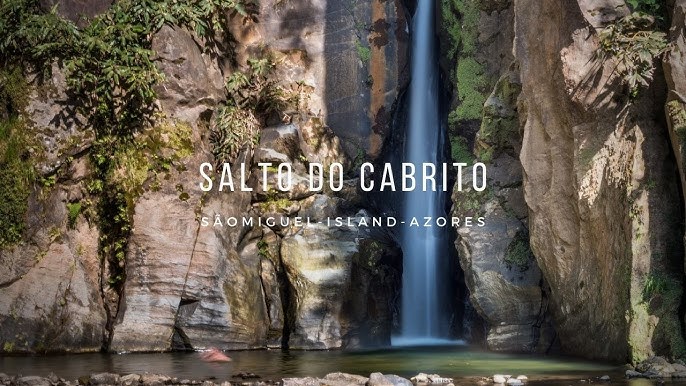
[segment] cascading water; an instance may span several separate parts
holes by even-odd
[[[423,227],[425,217],[429,216],[434,219],[445,215],[445,196],[442,187],[437,187],[438,192],[424,192],[419,184],[414,191],[406,192],[403,208],[403,218],[406,223],[403,229],[401,245],[404,254],[402,289],[401,335],[393,340],[393,345],[416,345],[436,343],[447,338],[449,329],[446,306],[445,285],[448,279],[446,262],[449,240],[446,230],[438,227]],[[424,162],[438,165],[441,159],[444,134],[439,117],[439,69],[436,49],[434,0],[418,0],[413,22],[412,57],[411,65],[412,71],[409,100],[409,122],[405,137],[404,162],[414,164],[418,173]],[[420,226],[408,226],[411,218],[418,218]]]

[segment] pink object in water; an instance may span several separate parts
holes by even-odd
[[[222,353],[221,351],[216,348],[211,348],[207,351],[202,353],[200,356],[203,361],[210,362],[230,362],[231,358]]]

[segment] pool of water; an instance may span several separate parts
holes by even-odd
[[[616,366],[597,362],[582,361],[563,357],[548,357],[491,353],[464,346],[435,346],[350,352],[336,351],[293,351],[271,350],[230,352],[233,362],[220,364],[202,362],[197,353],[131,354],[83,354],[52,356],[12,357],[0,357],[0,371],[12,375],[20,374],[46,376],[51,373],[66,379],[75,379],[81,376],[101,372],[110,372],[123,374],[136,373],[158,373],[182,379],[204,379],[231,380],[232,376],[240,372],[252,372],[266,379],[276,380],[286,377],[323,376],[329,373],[339,371],[367,376],[372,372],[397,374],[408,378],[420,372],[437,373],[445,377],[460,379],[456,384],[475,384],[474,377],[490,376],[496,373],[524,374],[537,381],[530,384],[543,385],[579,385],[582,379],[592,379],[606,374],[612,377],[614,385],[647,385],[652,383],[641,380],[629,382],[622,379],[622,370]]]

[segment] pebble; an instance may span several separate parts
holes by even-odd
[[[598,378],[602,381],[604,381],[608,382],[612,379],[607,375],[605,375]]]
[[[523,381],[515,378],[509,378],[507,381],[507,385],[515,386],[519,386],[523,385]]]
[[[502,384],[506,383],[509,378],[511,378],[511,375],[509,375],[495,374],[493,377],[493,382],[495,383]]]

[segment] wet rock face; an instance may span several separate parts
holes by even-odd
[[[673,213],[680,205],[666,129],[662,124],[664,87],[658,75],[650,88],[641,92],[639,99],[630,104],[612,71],[613,63],[594,63],[597,42],[594,15],[584,13],[594,1],[556,2],[519,1],[515,6],[516,24],[515,55],[521,70],[522,89],[519,110],[526,112],[523,145],[520,156],[524,172],[524,192],[529,211],[529,227],[532,250],[551,290],[551,309],[563,351],[589,357],[624,360],[628,357],[638,360],[654,353],[676,354],[682,344],[677,312],[683,274],[680,218]],[[675,284],[672,289],[659,293],[650,290],[653,280]],[[592,344],[599,339],[607,343],[601,346]]]

